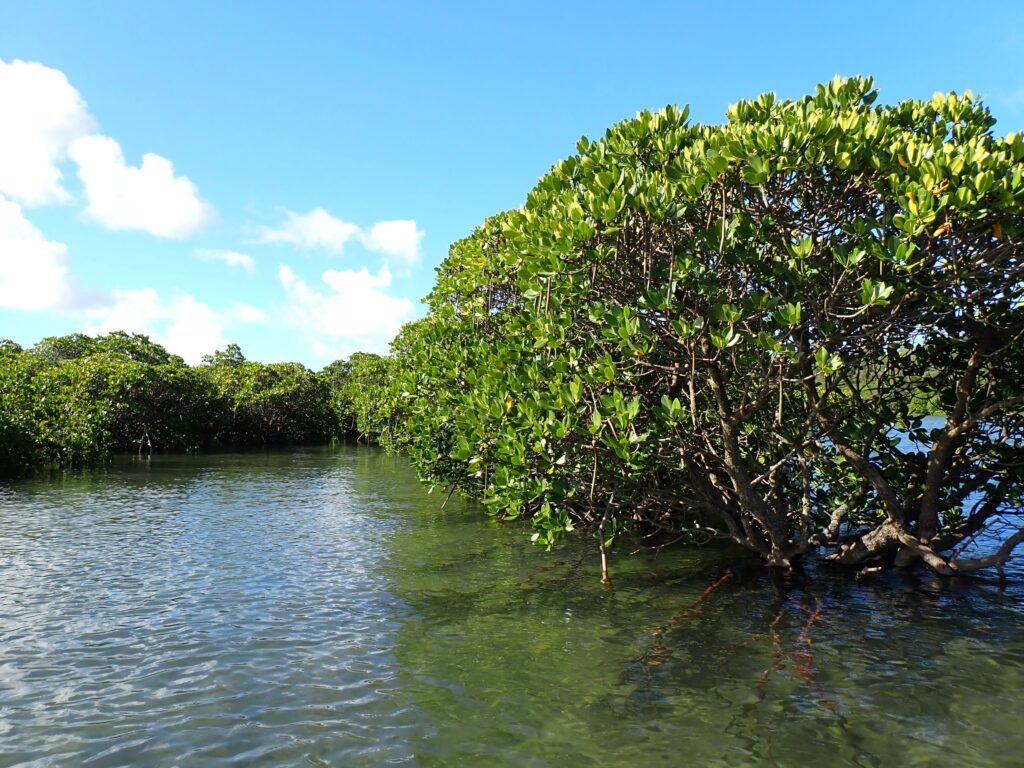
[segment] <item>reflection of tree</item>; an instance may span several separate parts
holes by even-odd
[[[401,704],[415,708],[421,729],[413,752],[426,765],[457,761],[462,764],[640,765],[667,754],[677,761],[685,744],[686,765],[819,764],[826,754],[859,766],[918,760],[944,761],[951,755],[993,755],[989,734],[968,732],[956,713],[985,709],[979,693],[986,685],[1005,694],[1010,707],[1024,705],[1021,692],[1009,687],[1024,669],[1024,657],[1013,646],[1015,616],[1000,605],[998,593],[932,591],[903,581],[856,583],[824,571],[769,579],[760,569],[723,571],[734,553],[707,551],[701,556],[678,552],[616,563],[616,591],[606,591],[592,575],[592,559],[585,541],[546,554],[528,546],[523,530],[477,523],[473,508],[456,507],[441,515],[439,495],[406,502],[410,517],[390,541],[389,584],[408,610],[393,651],[402,669]],[[967,647],[955,638],[975,630],[980,619],[992,633],[974,658],[947,650]],[[992,726],[1002,739],[1022,740],[998,717]],[[1002,658],[1012,671],[1005,682],[991,659]],[[928,732],[927,740],[905,737]]]

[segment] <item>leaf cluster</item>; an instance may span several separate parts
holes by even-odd
[[[560,162],[531,190],[523,207],[494,217],[451,248],[427,302],[431,311],[396,340],[386,408],[399,428],[390,437],[408,450],[423,478],[478,495],[495,515],[528,517],[543,544],[582,524],[599,531],[602,541],[622,531],[673,537],[728,536],[776,563],[785,563],[816,545],[883,525],[937,543],[959,542],[991,519],[1019,513],[1022,478],[1021,364],[1024,321],[1021,241],[1024,236],[1024,137],[994,137],[990,111],[968,92],[880,107],[870,78],[836,79],[800,100],[780,101],[772,93],[733,105],[722,125],[692,124],[685,109],[670,107],[613,125],[600,140],[580,139],[576,154]],[[945,427],[928,426],[921,416],[943,414]],[[900,435],[918,439],[922,450],[907,450]]]

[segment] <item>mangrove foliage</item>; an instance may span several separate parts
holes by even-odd
[[[325,443],[350,435],[348,414],[339,411],[339,391],[344,392],[347,380],[310,371],[298,363],[266,364],[247,360],[236,344],[205,358],[200,366],[191,367],[145,336],[118,332],[95,338],[81,334],[47,338],[27,350],[9,341],[0,343],[0,474],[14,474],[42,466],[74,467],[101,462],[118,452],[188,451],[242,447]],[[381,360],[375,355],[363,355],[366,362]]]
[[[969,93],[880,106],[871,79],[837,79],[792,102],[769,95],[733,104],[723,125],[697,125],[675,106],[622,122],[553,167],[518,209],[495,216],[452,247],[428,299],[429,315],[405,328],[393,346],[388,384],[373,397],[380,411],[363,424],[387,444],[406,450],[423,479],[479,497],[496,517],[527,517],[540,544],[550,544],[574,528],[592,529],[604,550],[623,531],[650,537],[652,542],[727,537],[781,567],[822,546],[833,560],[866,569],[922,561],[942,575],[1001,565],[1024,536],[1024,394],[1020,385],[1024,362],[1024,136],[995,137],[991,112]],[[994,552],[966,558],[964,548],[980,541]]]

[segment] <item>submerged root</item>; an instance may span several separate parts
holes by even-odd
[[[801,609],[808,613],[808,618],[797,640],[798,648],[794,650],[793,657],[795,662],[794,671],[802,679],[808,682],[813,681],[813,638],[811,634],[812,627],[820,618],[822,614],[822,604],[819,598],[815,598],[816,607],[813,613],[801,603]],[[803,646],[802,650],[798,646]]]
[[[785,607],[783,607],[776,616],[769,626],[768,633],[771,638],[772,646],[772,651],[771,662],[762,672],[756,682],[757,687],[765,685],[772,674],[784,668],[786,659],[786,655],[783,649],[782,638],[779,626],[786,613]],[[763,697],[759,696],[758,703]]]
[[[684,620],[700,614],[702,610],[702,605],[719,587],[731,578],[731,572],[726,572],[716,579],[688,606],[671,617],[665,624],[659,625],[651,629],[651,640],[647,651],[639,660],[646,666],[657,666],[661,664],[667,651],[664,642],[664,636],[670,631],[674,629]]]

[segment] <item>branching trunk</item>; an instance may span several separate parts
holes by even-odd
[[[950,564],[958,573],[968,573],[987,568],[995,567],[1002,578],[1005,576],[1005,565],[1011,557],[1013,552],[1017,546],[1024,542],[1024,526],[1005,541],[996,552],[991,555],[979,558],[969,559],[953,559]]]

